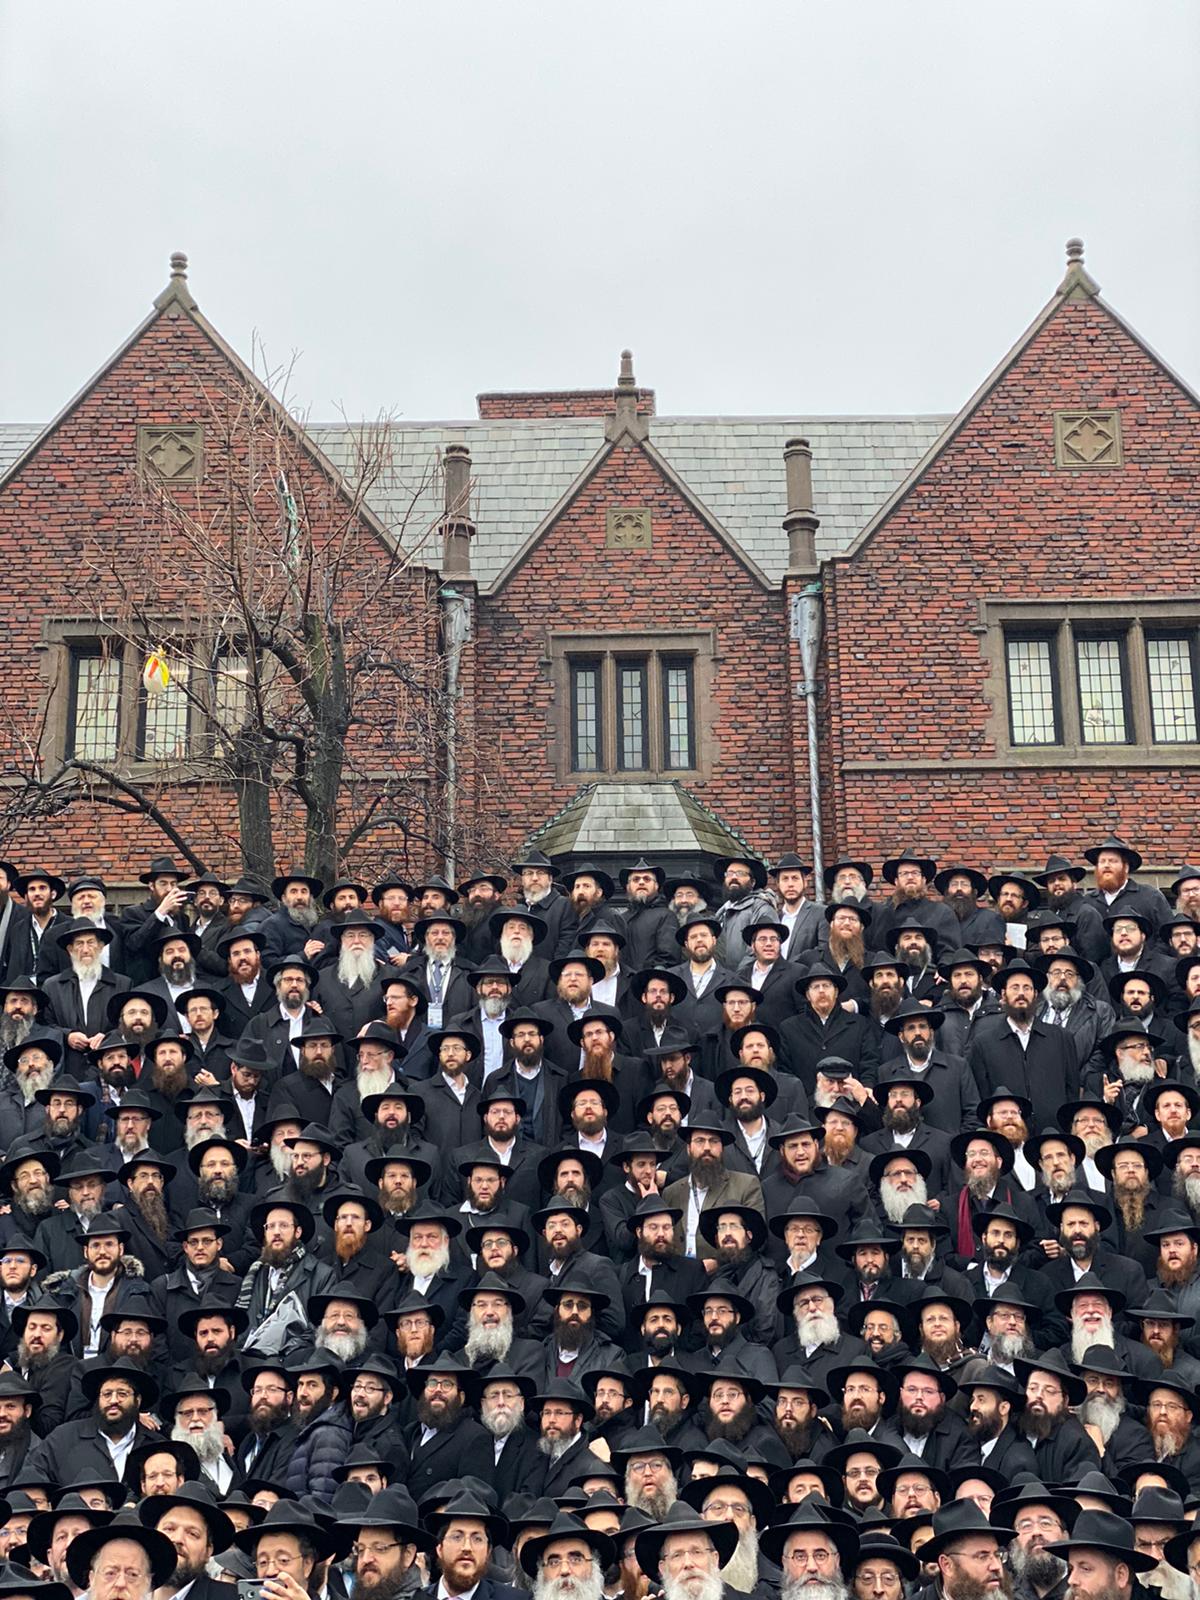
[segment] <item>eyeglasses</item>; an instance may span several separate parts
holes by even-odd
[[[351,1547],[351,1552],[357,1560],[366,1557],[383,1557],[389,1550],[402,1547],[400,1541],[388,1541],[390,1542],[367,1545],[356,1543]]]
[[[818,1568],[828,1563],[832,1558],[833,1553],[828,1549],[822,1547],[815,1550],[796,1549],[786,1554],[785,1559],[790,1565],[802,1566],[810,1564]]]
[[[699,1563],[707,1563],[715,1553],[710,1545],[705,1547],[690,1546],[669,1554],[665,1554],[660,1558],[662,1563],[671,1566],[681,1565],[688,1562]]]
[[[555,1573],[559,1571],[565,1566],[573,1570],[583,1570],[591,1566],[593,1558],[590,1554],[578,1552],[569,1552],[565,1556],[555,1555],[547,1557],[542,1562],[543,1569],[548,1572]]]
[[[703,1514],[707,1519],[711,1514],[715,1517],[736,1516],[749,1516],[752,1508],[745,1502],[732,1502],[725,1500],[711,1500],[706,1503],[703,1510]]]
[[[352,1384],[351,1393],[358,1393],[368,1395],[380,1395],[386,1392],[383,1385],[359,1379]]]
[[[147,1576],[145,1568],[137,1568],[117,1566],[106,1566],[98,1569],[97,1576],[106,1582],[111,1583],[123,1578],[132,1585],[144,1582]]]
[[[461,1530],[452,1530],[443,1536],[442,1543],[452,1548],[459,1548],[467,1544],[474,1549],[486,1548],[489,1542],[486,1534],[479,1531],[468,1532]]]
[[[458,1387],[457,1379],[450,1377],[431,1377],[426,1379],[425,1386],[426,1392],[449,1392],[456,1391]]]

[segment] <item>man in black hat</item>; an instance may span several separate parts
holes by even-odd
[[[1020,1431],[1033,1448],[1039,1477],[1046,1482],[1073,1483],[1080,1474],[1099,1466],[1099,1452],[1071,1410],[1086,1401],[1087,1389],[1083,1379],[1072,1372],[1058,1351],[1050,1351],[1027,1358],[1018,1358],[1013,1363],[1016,1376],[1025,1389],[1025,1406],[1019,1422]]]
[[[517,1006],[514,995],[514,974],[500,955],[491,955],[469,972],[469,981],[476,998],[471,1008],[451,1018],[450,1026],[469,1030],[479,1035],[483,1041],[482,1077],[487,1078],[502,1071],[507,1064],[508,1052],[506,1036],[502,1030],[509,1011]],[[534,999],[541,1000],[544,990],[544,984],[534,984]],[[518,925],[524,926],[519,919],[513,919]]]
[[[746,951],[742,930],[752,922],[762,919],[773,920],[776,912],[775,899],[767,887],[768,874],[766,864],[754,856],[720,858],[713,865],[714,874],[720,887],[716,897],[719,902],[714,908],[714,915],[723,930],[717,948],[717,959],[733,969],[743,958]]]
[[[260,928],[235,926],[226,930],[216,942],[216,956],[223,959],[225,967],[213,986],[225,1001],[224,1025],[232,1036],[239,1038],[249,1030],[253,1021],[262,1013],[278,1014],[278,995],[274,984],[267,979],[261,962],[265,941]]]
[[[1064,855],[1050,855],[1043,871],[1032,875],[1032,881],[1043,891],[1047,908],[1055,915],[1069,922],[1068,941],[1082,954],[1094,963],[1102,960],[1107,953],[1109,943],[1102,926],[1101,909],[1091,897],[1080,892],[1079,884],[1087,874],[1087,868],[1075,865]]]
[[[308,1493],[329,1498],[334,1492],[337,1481],[334,1475],[351,1448],[352,1430],[348,1410],[343,1402],[344,1382],[340,1362],[327,1351],[318,1347],[311,1355],[298,1355],[288,1365],[295,1384],[295,1403],[291,1419],[298,1427],[292,1442],[292,1451],[282,1483],[293,1497]]]
[[[360,1600],[396,1600],[415,1593],[420,1584],[421,1570],[416,1564],[420,1551],[431,1549],[431,1541],[418,1523],[415,1503],[404,1488],[390,1486],[375,1493],[364,1508],[354,1512],[347,1525],[357,1538],[353,1547],[355,1580],[354,1591]]]
[[[946,983],[939,1002],[944,1018],[939,1042],[944,1051],[964,1058],[977,1031],[986,1019],[1000,1014],[999,1002],[990,984],[993,968],[971,949],[964,946],[947,952],[939,959],[937,971]]]
[[[539,1361],[532,1374],[541,1386],[553,1378],[568,1378],[577,1385],[589,1371],[621,1365],[622,1351],[605,1332],[612,1327],[619,1337],[624,1325],[619,1294],[614,1295],[610,1268],[603,1262],[604,1272],[595,1274],[574,1262],[544,1292],[544,1300],[551,1310],[552,1323],[542,1343]]]
[[[684,982],[689,1000],[693,1003],[693,1017],[698,1034],[710,1033],[718,1026],[720,1018],[720,1003],[715,997],[715,992],[722,984],[732,981],[735,976],[733,969],[717,961],[716,954],[722,926],[713,915],[700,908],[683,919],[674,936],[678,954],[682,953],[683,959],[671,968]]]
[[[1088,1509],[1079,1514],[1068,1538],[1047,1546],[1050,1552],[1068,1563],[1068,1595],[1073,1600],[1134,1600],[1151,1592],[1139,1581],[1139,1576],[1149,1572],[1159,1564],[1156,1555],[1138,1549],[1130,1523],[1109,1511]]]
[[[479,1376],[454,1356],[433,1357],[408,1373],[408,1387],[415,1400],[416,1420],[404,1433],[410,1461],[407,1485],[414,1499],[421,1500],[434,1485],[456,1478],[476,1476],[487,1482],[494,1466],[493,1439],[474,1414],[481,1387]]]
[[[456,1149],[477,1139],[480,1127],[479,1112],[482,1042],[478,1034],[465,1028],[448,1025],[430,1030],[427,1041],[434,1068],[431,1077],[415,1087],[425,1104],[424,1133],[434,1146],[445,1151]]]
[[[1035,1473],[1036,1467],[1032,1447],[1018,1432],[1018,1422],[1024,1406],[1024,1388],[1008,1369],[996,1365],[975,1363],[975,1371],[968,1368],[960,1385],[960,1391],[967,1404],[967,1427],[978,1448],[981,1465],[1011,1481],[1017,1472]]]
[[[920,1553],[923,1564],[936,1563],[938,1592],[947,1600],[1004,1600],[1008,1593],[1003,1564],[1003,1547],[1012,1537],[1008,1530],[993,1526],[972,1499],[957,1499],[935,1511],[932,1520],[933,1536],[921,1546]]]
[[[148,947],[155,963],[153,972],[138,985],[139,992],[160,997],[168,1005],[168,1014],[174,1021],[183,1014],[176,1001],[196,984],[196,957],[199,951],[199,937],[188,930],[168,926],[159,931]],[[186,1022],[180,1024],[186,1030]]]
[[[128,1235],[128,1253],[142,1264],[146,1281],[151,1283],[166,1273],[176,1258],[166,1200],[166,1186],[175,1173],[174,1165],[156,1152],[145,1150],[126,1161],[117,1175],[127,1197],[122,1209],[122,1219]]]
[[[1154,930],[1171,915],[1170,907],[1162,892],[1152,886],[1139,884],[1131,875],[1139,870],[1142,864],[1141,854],[1115,835],[1110,835],[1106,840],[1082,852],[1094,868],[1096,887],[1085,894],[1086,900],[1094,904],[1103,917],[1128,912],[1137,913],[1147,918]]]
[[[69,1475],[92,1470],[102,1479],[122,1477],[130,1451],[154,1439],[156,1435],[140,1423],[140,1414],[151,1409],[158,1396],[155,1380],[124,1358],[111,1363],[103,1358],[86,1366],[81,1376],[82,1390],[93,1408],[88,1416],[60,1424],[47,1434],[31,1456],[31,1464],[46,1472],[52,1482],[66,1483]]]
[[[642,856],[633,864],[620,870],[618,877],[626,902],[622,915],[627,944],[623,959],[631,969],[639,971],[654,967],[666,968],[674,962],[677,948],[675,938],[678,923],[663,894],[666,877],[664,869],[649,863]]]
[[[414,1085],[403,1079],[395,1079],[380,1092],[367,1096],[360,1104],[359,1112],[370,1128],[369,1135],[344,1147],[339,1172],[344,1181],[373,1192],[379,1189],[384,1173],[382,1158],[394,1155],[397,1160],[410,1159],[418,1163],[419,1182],[404,1186],[411,1197],[416,1189],[427,1182],[443,1154],[422,1133],[425,1104]],[[394,1204],[391,1194],[380,1192],[378,1196],[388,1211],[400,1211],[409,1207]]]
[[[968,1063],[983,1095],[994,1094],[1001,1084],[1032,1101],[1035,1127],[1052,1124],[1060,1104],[1079,1096],[1080,1070],[1075,1048],[1062,1031],[1036,1019],[1043,982],[1042,974],[1021,958],[1013,958],[993,979],[1004,1014],[978,1033],[971,1045]]]
[[[34,1441],[32,1418],[39,1401],[38,1391],[15,1371],[0,1372],[0,1492],[6,1492],[19,1475]]]
[[[379,1455],[398,1462],[404,1458],[399,1401],[406,1386],[400,1380],[395,1361],[389,1356],[369,1351],[346,1372],[346,1403],[351,1422],[354,1450],[372,1449]]]
[[[248,1314],[249,1329],[244,1349],[261,1354],[289,1353],[309,1332],[305,1309],[310,1298],[331,1289],[337,1274],[306,1248],[316,1229],[310,1209],[302,1203],[278,1194],[268,1196],[251,1211],[250,1227],[260,1246],[258,1259],[251,1263],[238,1291],[237,1305]]]
[[[317,901],[323,890],[322,880],[291,869],[272,880],[271,891],[279,905],[261,924],[265,942],[264,955],[269,966],[286,956],[300,955],[311,962],[316,960],[324,951],[324,941],[315,935],[321,913]]]
[[[1140,1304],[1146,1292],[1145,1278],[1136,1263],[1112,1249],[1102,1238],[1103,1232],[1112,1226],[1112,1214],[1107,1203],[1090,1190],[1076,1189],[1055,1205],[1047,1208],[1047,1216],[1057,1231],[1056,1239],[1041,1242],[1042,1249],[1051,1257],[1044,1271],[1044,1279],[1056,1291],[1072,1287],[1083,1274],[1091,1272],[1124,1295],[1127,1304]]]
[[[330,940],[333,954],[327,965],[320,967],[314,998],[344,1039],[353,1037],[369,1022],[379,1017],[383,1007],[377,983],[385,965],[376,957],[376,941],[386,930],[359,907],[348,911],[330,923]]]
[[[234,1463],[240,1478],[254,1477],[271,1483],[282,1480],[289,1459],[296,1430],[290,1419],[295,1396],[295,1380],[284,1363],[276,1358],[247,1358],[243,1360],[241,1380],[248,1397],[248,1429],[235,1448]]]
[[[181,884],[186,874],[168,856],[154,858],[147,870],[139,875],[139,880],[148,888],[148,898],[127,908],[121,916],[120,924],[125,944],[126,961],[125,970],[134,985],[145,984],[157,974],[160,958],[159,943],[167,931],[187,932],[190,926],[189,907],[192,895]]]
[[[1042,976],[1046,988],[1035,1015],[1042,1023],[1065,1030],[1072,1039],[1081,1072],[1091,1059],[1099,1040],[1111,1029],[1114,1011],[1108,1001],[1094,996],[1087,987],[1095,972],[1093,964],[1068,945],[1052,953],[1033,957],[1033,965]]]
[[[532,849],[519,861],[512,863],[512,870],[520,875],[520,904],[536,914],[546,925],[546,932],[536,941],[534,954],[551,962],[566,955],[577,943],[578,919],[572,904],[555,884],[553,863],[542,852]]]
[[[966,1061],[937,1047],[935,1037],[944,1023],[944,1014],[938,1005],[922,1005],[918,998],[905,997],[884,1024],[883,1058],[878,1069],[878,1085],[882,1090],[893,1077],[926,1080],[935,1093],[925,1111],[926,1120],[933,1126],[951,1135],[978,1122],[979,1086]]]
[[[42,1438],[64,1420],[77,1362],[70,1348],[77,1331],[77,1320],[73,1311],[51,1296],[39,1296],[28,1300],[11,1310],[11,1324],[17,1343],[13,1367],[18,1376],[32,1388],[38,1397],[36,1431]]]
[[[40,1035],[51,1030],[47,1015],[48,1003],[45,993],[27,976],[15,975],[0,985],[0,1050],[6,1051],[23,1043],[32,1031]]]
[[[23,907],[14,907],[13,915],[18,924],[18,935],[23,929],[23,938],[11,941],[5,981],[11,983],[21,978],[30,979],[38,966],[42,943],[47,933],[53,934],[62,915],[54,905],[66,893],[66,881],[58,875],[41,867],[18,874],[14,886],[25,902]]]
[[[729,1170],[728,1155],[733,1144],[733,1135],[720,1118],[713,1115],[690,1116],[679,1132],[688,1150],[689,1176],[667,1186],[662,1198],[681,1213],[681,1231],[685,1255],[696,1257],[704,1253],[703,1240],[697,1238],[701,1213],[720,1205],[751,1206],[765,1217],[766,1211],[761,1183],[755,1175]]]
[[[59,1289],[59,1296],[75,1311],[79,1325],[77,1351],[84,1358],[99,1354],[106,1342],[101,1319],[121,1310],[149,1309],[147,1286],[143,1278],[128,1271],[125,1260],[128,1232],[118,1212],[101,1214],[90,1220],[82,1237],[83,1265],[73,1271],[68,1282]]]
[[[487,1575],[493,1546],[509,1542],[508,1526],[503,1518],[493,1515],[489,1506],[465,1491],[434,1510],[426,1520],[435,1538],[434,1551],[441,1576],[420,1592],[421,1600],[459,1600],[460,1595],[472,1600],[520,1600],[520,1591]]]
[[[874,1158],[899,1152],[918,1152],[928,1159],[930,1170],[927,1180],[927,1193],[936,1196],[946,1191],[950,1176],[950,1132],[929,1125],[924,1112],[935,1096],[935,1086],[924,1076],[888,1076],[886,1080],[877,1084],[873,1092],[880,1109],[881,1128],[867,1134],[859,1141],[859,1149],[874,1171]]]
[[[776,1026],[795,1013],[796,1005],[796,987],[802,976],[803,969],[783,957],[782,950],[786,929],[772,914],[760,916],[742,926],[741,935],[747,950],[736,969],[738,978],[750,984],[757,998],[755,1021]]]
[[[864,1015],[869,1011],[870,991],[863,969],[868,959],[867,935],[872,919],[871,907],[867,904],[852,901],[841,903],[830,902],[825,907],[817,943],[797,955],[797,964],[804,968],[821,963],[842,974],[847,980],[846,999]]]
[[[869,1087],[875,1084],[880,1062],[877,1032],[868,1016],[846,1010],[841,1002],[847,987],[846,975],[819,961],[800,972],[796,984],[797,1007],[794,1015],[787,1016],[779,1025],[780,1053],[783,1068],[799,1078],[811,1100],[816,1090],[816,1063],[830,1055],[848,1061],[862,1085]],[[755,1021],[762,1020],[756,1011]]]
[[[60,1164],[54,1161],[57,1184],[66,1190],[68,1208],[53,1207],[42,1219],[34,1236],[35,1244],[46,1257],[51,1272],[70,1270],[80,1265],[83,1259],[80,1238],[90,1221],[103,1212],[105,1187],[111,1176],[104,1157],[98,1152],[76,1151]]]
[[[393,1221],[404,1262],[393,1289],[398,1300],[415,1290],[441,1312],[443,1323],[450,1324],[458,1304],[458,1294],[468,1280],[469,1264],[460,1254],[451,1255],[451,1244],[462,1234],[463,1224],[459,1217],[445,1212],[426,1200]]]
[[[652,1190],[640,1197],[621,1225],[632,1242],[632,1255],[622,1260],[618,1272],[629,1330],[635,1329],[643,1308],[652,1295],[663,1293],[672,1304],[682,1305],[688,1294],[699,1288],[705,1276],[700,1263],[682,1254],[677,1228],[682,1214],[663,1197]]]
[[[340,1185],[326,1194],[320,1214],[330,1237],[317,1245],[317,1254],[337,1271],[339,1287],[356,1292],[377,1305],[392,1289],[396,1273],[391,1256],[393,1241],[385,1227],[385,1215],[377,1199],[358,1189]]]
[[[403,1052],[399,1038],[385,1022],[373,1020],[363,1025],[354,1035],[344,1037],[344,1049],[350,1060],[350,1080],[335,1090],[331,1112],[330,1128],[340,1146],[344,1148],[357,1141],[370,1139],[374,1123],[363,1114],[362,1105],[365,1100],[384,1091],[397,1077]]]
[[[232,1228],[213,1211],[205,1208],[192,1208],[172,1235],[172,1242],[180,1247],[181,1259],[178,1265],[152,1284],[152,1297],[155,1309],[168,1323],[167,1339],[172,1358],[177,1361],[189,1360],[189,1364],[201,1371],[191,1346],[193,1333],[183,1330],[185,1322],[201,1304],[232,1305],[241,1284],[237,1272],[223,1270],[220,1264]]]
[[[772,1219],[785,1213],[796,1196],[803,1195],[812,1201],[822,1213],[843,1219],[851,1225],[873,1214],[873,1207],[864,1178],[859,1170],[832,1166],[824,1159],[823,1148],[824,1129],[821,1123],[798,1113],[788,1117],[777,1131],[769,1136],[768,1143],[779,1153],[779,1167],[765,1179],[762,1186],[766,1216]]]
[[[213,1294],[180,1308],[168,1330],[173,1361],[166,1385],[173,1390],[189,1372],[199,1375],[206,1384],[223,1389],[228,1399],[226,1425],[233,1436],[240,1439],[247,1424],[247,1392],[241,1380],[243,1366],[236,1342],[247,1326],[246,1315]],[[236,1293],[236,1280],[230,1285]]]
[[[102,949],[99,956],[105,970],[126,977],[125,943],[119,919],[107,912],[107,888],[102,879],[93,875],[82,875],[67,885],[66,893],[70,908],[69,916],[54,919],[56,932],[41,941],[35,977],[42,986],[52,976],[71,970],[70,955],[60,940],[61,931],[74,923],[85,922],[100,930]],[[130,986],[127,980],[122,988]]]
[[[594,985],[605,978],[605,969],[601,961],[576,948],[550,962],[549,975],[554,987],[554,996],[539,1003],[531,1009],[554,1031],[543,1041],[547,1057],[565,1072],[575,1072],[580,1065],[581,1051],[577,1042],[570,1039],[567,1030],[571,1023],[580,1021],[591,1007]]]
[[[766,1254],[767,1227],[764,1215],[753,1206],[724,1202],[701,1213],[698,1229],[699,1236],[709,1248],[704,1254],[707,1260],[715,1254],[716,1272],[723,1282],[735,1288],[754,1308],[753,1316],[743,1329],[748,1339],[769,1345],[778,1327],[777,1299],[780,1279]]]
[[[561,1122],[557,1098],[566,1080],[567,1070],[546,1056],[547,1044],[556,1031],[556,1025],[541,1013],[545,1007],[557,1005],[557,1001],[546,1001],[538,1008],[510,1008],[498,1027],[505,1044],[506,1063],[501,1070],[487,1079],[488,1094],[480,1102],[485,1126],[488,1118],[488,1101],[507,1095],[512,1103],[521,1103],[520,1127],[522,1143],[547,1148],[558,1141]],[[578,1066],[578,1053],[572,1050],[571,1072]]]
[[[55,974],[46,976],[42,984],[53,1022],[64,1031],[68,1048],[73,1053],[68,1060],[79,1068],[85,1052],[98,1044],[107,1028],[109,1007],[113,996],[130,988],[129,979],[115,967],[106,965],[103,958],[106,947],[113,945],[115,936],[112,929],[85,917],[64,922],[54,940],[62,956],[62,965]]]
[[[475,1282],[464,1286],[458,1297],[460,1307],[465,1317],[463,1346],[453,1348],[453,1355],[486,1379],[498,1364],[505,1364],[515,1372],[529,1376],[538,1372],[542,1363],[542,1348],[538,1342],[516,1335],[517,1320],[527,1309],[524,1297],[505,1279],[487,1271]]]

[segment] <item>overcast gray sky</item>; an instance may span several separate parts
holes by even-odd
[[[199,305],[243,354],[257,335],[273,364],[297,357],[293,396],[317,420],[391,412],[413,418],[471,417],[480,389],[607,386],[628,343],[664,414],[954,411],[1047,300],[1063,271],[1065,238],[1079,233],[1105,295],[1186,379],[1200,382],[1200,7],[1192,0],[1006,0],[1002,6],[891,0],[642,0],[642,4],[418,3],[407,0],[116,0],[0,0],[0,291],[4,419],[45,420],[67,400],[148,310],[174,249],[186,249]]]

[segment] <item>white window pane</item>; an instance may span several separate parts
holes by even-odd
[[[80,653],[72,658],[73,688],[73,726],[71,732],[71,749],[76,758],[97,761],[112,761],[118,755],[120,664],[116,657]]]
[[[600,678],[599,667],[592,665],[580,665],[573,668],[573,728],[574,744],[572,765],[575,770],[593,772],[600,768],[600,710],[599,706]]]
[[[1122,675],[1120,641],[1113,638],[1081,638],[1076,640],[1082,733],[1084,743],[1126,742],[1127,719]]]
[[[1186,638],[1152,638],[1147,639],[1147,658],[1154,741],[1159,742],[1193,742],[1197,740],[1197,726],[1194,672],[1191,641]]]
[[[146,760],[163,761],[184,759],[188,753],[189,704],[186,694],[189,669],[187,663],[171,663],[171,677],[167,688],[158,694],[144,693],[144,730],[142,754]]]
[[[1058,742],[1055,710],[1051,642],[1046,639],[1010,639],[1007,643],[1007,661],[1010,717],[1013,743],[1017,745],[1049,745]]]

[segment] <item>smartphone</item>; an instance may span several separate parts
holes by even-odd
[[[253,1578],[242,1578],[237,1581],[238,1600],[263,1600],[265,1579]]]

